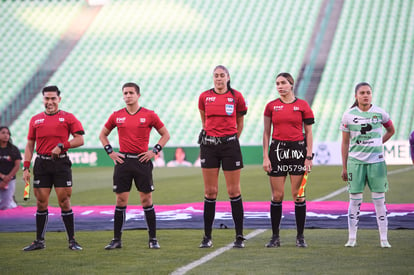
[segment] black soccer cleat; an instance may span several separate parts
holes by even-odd
[[[213,247],[213,244],[211,238],[210,238],[206,236],[204,236],[202,241],[199,246],[199,248],[209,248]]]
[[[69,247],[67,247],[71,250],[76,250],[80,251],[84,249],[74,240],[70,240],[69,243]]]
[[[118,248],[122,248],[122,241],[120,240],[113,239],[109,244],[105,246],[105,250],[110,250]]]
[[[160,249],[160,246],[156,238],[153,238],[149,240],[148,245],[150,249]]]
[[[233,248],[243,248],[245,247],[244,242],[246,239],[241,235],[237,235],[236,238],[235,242],[233,244]]]
[[[265,246],[265,247],[269,248],[280,247],[280,240],[279,236],[277,236],[273,235],[271,239]]]
[[[30,251],[44,249],[46,247],[45,242],[45,240],[34,240],[32,244],[23,248],[23,251]]]
[[[296,246],[302,248],[306,248],[307,246],[307,244],[305,240],[303,235],[299,235],[301,236],[297,236],[296,241]]]

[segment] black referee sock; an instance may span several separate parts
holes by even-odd
[[[303,236],[305,224],[306,216],[306,201],[302,201],[304,202],[295,202],[295,214],[297,230],[297,236]]]
[[[156,216],[154,207],[152,205],[148,207],[143,207],[147,224],[149,237],[151,239],[155,239],[156,237]]]
[[[243,227],[244,211],[243,207],[242,198],[240,194],[239,196],[232,198],[231,199],[230,197],[233,220],[235,225],[236,236],[241,235],[243,235]]]
[[[46,228],[48,221],[48,211],[47,209],[43,211],[37,211],[36,214],[36,239],[39,240],[44,240],[46,229]]]
[[[216,203],[216,199],[211,199],[205,198],[204,203],[204,228],[205,236],[211,239],[212,233],[212,228],[215,216]]]
[[[273,236],[279,236],[279,232],[282,214],[282,201],[280,202],[271,201],[270,207],[270,211],[272,230]]]
[[[68,238],[69,241],[74,239],[74,215],[72,209],[68,210],[70,211],[61,211],[61,215],[65,226]]]
[[[119,240],[121,240],[122,234],[123,224],[124,226],[125,220],[126,206],[124,207],[115,206],[114,221],[114,239]]]

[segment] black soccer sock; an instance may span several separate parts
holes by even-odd
[[[121,240],[122,234],[123,226],[125,222],[125,216],[127,206],[123,207],[116,206],[115,208],[114,219],[114,239],[119,240]]]
[[[68,210],[70,211],[61,211],[61,216],[65,226],[67,235],[69,241],[74,239],[74,215],[72,209]]]
[[[155,239],[156,237],[156,216],[154,208],[153,205],[146,207],[143,207],[147,224],[149,237],[151,239]]]
[[[306,217],[306,201],[302,201],[304,202],[295,202],[295,214],[297,230],[297,236],[302,236],[304,232],[305,223]]]
[[[240,194],[239,196],[232,198],[230,198],[233,219],[235,226],[236,235],[243,235],[243,227],[244,211],[243,207],[242,198]]]
[[[46,229],[46,228],[48,221],[48,211],[47,209],[43,211],[37,211],[36,214],[36,239],[39,240],[44,240]]]
[[[279,236],[279,232],[282,214],[282,201],[279,202],[271,201],[270,207],[270,211],[272,230],[273,236]]]
[[[204,216],[203,214],[204,220],[204,228],[205,236],[211,239],[212,233],[212,228],[215,216],[216,203],[216,199],[211,199],[205,198],[204,203]]]

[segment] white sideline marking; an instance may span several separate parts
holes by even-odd
[[[181,275],[198,266],[205,263],[228,250],[232,249],[233,247],[233,243],[231,243],[213,252],[206,255],[198,260],[194,261],[189,264],[179,268],[173,272],[172,271],[171,275]],[[266,231],[266,229],[258,229],[245,236],[247,240],[256,236]]]
[[[347,191],[347,186],[344,187],[339,189],[325,196],[318,198],[312,201],[324,201],[331,198],[344,192]],[[408,167],[404,168],[390,171],[386,174],[389,175],[398,174],[404,172],[406,172],[410,170],[414,169],[413,167]]]
[[[182,275],[194,268],[205,263],[228,250],[230,250],[233,246],[233,242],[203,257],[184,266],[179,268],[170,274],[172,275]],[[323,197],[313,200],[314,201],[323,201],[342,193],[346,191],[348,187],[343,187]],[[257,229],[246,236],[246,240],[252,238],[266,231],[266,229]],[[389,171],[386,175],[391,175],[400,173],[408,171],[414,168],[412,167],[408,167],[406,168],[399,169],[397,170]]]

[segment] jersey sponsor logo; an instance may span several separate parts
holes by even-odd
[[[280,111],[282,110],[284,106],[282,105],[276,105],[278,106],[274,106],[274,111],[277,111],[275,112]]]
[[[8,161],[12,161],[12,160],[11,156],[7,155],[3,155],[5,156],[0,156],[0,160],[1,159]]]
[[[126,117],[117,117],[116,119],[116,123],[125,123]]]
[[[361,125],[361,129],[360,131],[362,135],[368,134],[366,133],[372,130],[372,126],[369,124],[363,124]]]
[[[36,125],[44,123],[44,119],[39,119],[35,120],[34,124]]]
[[[206,97],[206,103],[213,102],[215,102],[216,97]]]
[[[356,144],[360,145],[361,144],[365,145],[372,144],[375,142],[371,140],[358,140],[357,139]]]
[[[232,104],[227,104],[226,103],[225,108],[227,115],[232,115],[234,111],[234,105]]]
[[[301,150],[291,149],[280,148],[280,145],[283,143],[278,143],[277,146],[276,150],[275,150],[278,161],[280,161],[283,159],[300,159],[305,158],[304,153],[305,152]]]
[[[371,122],[371,118],[355,117],[353,120],[353,122],[357,124],[359,123],[363,123],[365,120],[366,124],[367,122]]]

